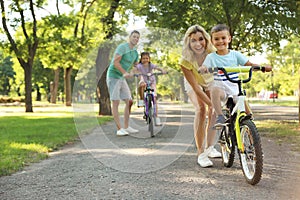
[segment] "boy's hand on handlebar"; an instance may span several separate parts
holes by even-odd
[[[263,72],[271,72],[272,70],[272,66],[266,65],[268,66],[264,66],[264,68],[265,68]]]
[[[263,73],[267,72],[271,72],[272,70],[272,66],[267,65],[265,66],[252,66],[253,71],[262,71]]]

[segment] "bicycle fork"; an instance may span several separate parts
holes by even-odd
[[[235,122],[235,129],[237,144],[237,146],[241,153],[244,153],[245,149],[244,145],[243,145],[240,128],[240,123],[243,119],[243,118],[247,116],[246,112],[245,111],[245,96],[238,96],[239,99],[232,112],[232,116],[236,111],[237,114]]]
[[[148,117],[149,116],[148,103],[152,103],[153,115],[154,117],[156,114],[156,108],[154,100],[154,95],[150,93],[146,93],[145,91],[145,97],[144,95],[145,99],[144,101],[145,103],[145,113]],[[149,97],[150,95],[152,98],[151,97],[152,101],[150,102],[148,101]]]

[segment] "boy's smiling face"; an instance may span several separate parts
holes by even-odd
[[[224,31],[220,31],[212,33],[212,37],[211,40],[213,44],[217,49],[217,53],[223,55],[227,54],[228,52],[228,45],[231,41],[231,37],[228,31],[226,30],[222,30]]]

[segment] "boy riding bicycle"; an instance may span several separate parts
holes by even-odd
[[[209,54],[206,58],[204,62],[202,67],[198,70],[202,72],[207,72],[207,68],[229,66],[233,67],[244,66],[257,66],[257,64],[254,64],[249,61],[248,58],[239,52],[234,50],[228,49],[228,45],[231,41],[231,37],[228,25],[222,24],[218,24],[211,29],[211,39],[214,46],[216,47],[217,51]],[[216,113],[217,117],[215,127],[219,126],[223,126],[226,120],[222,112],[221,102],[226,100],[230,96],[236,97],[238,94],[238,88],[236,84],[229,82],[222,72],[219,71],[218,74],[214,75],[214,84],[211,90],[211,95],[212,103]],[[239,73],[233,72],[235,73],[229,73],[230,78],[237,80]]]

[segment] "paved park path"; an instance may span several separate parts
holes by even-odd
[[[134,110],[131,121],[132,127],[139,128],[140,133],[118,138],[115,134],[115,127],[112,122],[97,127],[90,133],[80,137],[77,143],[65,147],[59,151],[51,153],[49,158],[39,163],[33,164],[21,171],[10,176],[0,177],[0,199],[26,200],[55,199],[169,199],[202,199],[215,200],[240,199],[247,200],[260,199],[265,200],[300,199],[300,178],[299,174],[300,162],[300,154],[290,150],[290,146],[285,144],[279,145],[265,134],[262,138],[264,157],[264,168],[262,180],[255,187],[246,183],[237,158],[232,168],[226,168],[222,166],[221,159],[213,159],[214,166],[210,168],[200,168],[196,161],[196,149],[194,144],[192,127],[193,121],[193,109],[189,106],[185,105],[161,103],[160,109],[163,126],[155,128],[155,137],[151,139],[141,115],[142,109]],[[297,108],[287,108],[272,106],[272,110],[265,106],[253,105],[256,120],[268,118],[281,120],[286,119],[297,120]],[[81,120],[79,116],[75,121],[80,129]]]

